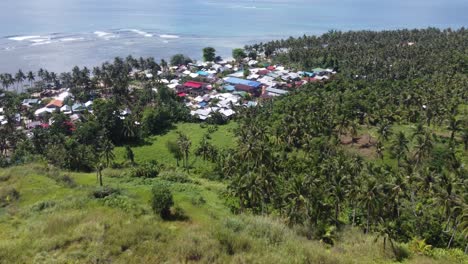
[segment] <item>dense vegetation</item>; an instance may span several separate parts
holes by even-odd
[[[329,81],[309,83],[289,95],[273,100],[263,100],[258,106],[241,109],[235,121],[223,126],[179,122],[191,122],[188,110],[171,91],[159,82],[158,70],[167,78],[173,77],[166,62],[157,63],[152,59],[118,58],[92,70],[76,68],[70,73],[56,74],[41,70],[36,81],[34,74],[0,75],[6,89],[28,80],[37,84],[30,91],[40,91],[48,85],[69,87],[81,102],[100,95],[104,98],[94,100],[93,113],[85,113],[76,127],[71,127],[68,117],[59,113],[45,118],[55,120],[49,129],[35,128],[28,137],[12,125],[21,100],[29,95],[6,92],[1,99],[8,123],[0,129],[1,165],[14,167],[0,170],[0,229],[0,262],[42,262],[173,262],[205,262],[352,263],[373,263],[405,260],[416,263],[441,262],[465,262],[468,245],[468,170],[468,33],[465,29],[449,30],[426,29],[376,32],[330,32],[319,37],[304,37],[254,45],[232,51],[239,64],[247,56],[269,63],[279,63],[305,70],[317,67],[332,67],[339,73]],[[192,60],[179,53],[171,59],[171,64],[183,64]],[[203,52],[206,60],[213,59],[215,50],[207,47]],[[146,73],[134,74],[135,69]]]
[[[345,225],[361,226],[365,232],[377,232],[397,251],[392,241],[407,241],[419,237],[434,246],[468,248],[467,239],[468,204],[467,177],[468,117],[466,111],[468,96],[468,32],[463,29],[457,31],[429,29],[418,31],[364,32],[331,32],[320,37],[306,37],[245,47],[272,56],[272,60],[306,69],[313,65],[338,68],[341,72],[339,77],[327,83],[312,84],[293,94],[254,109],[247,109],[239,119],[238,146],[234,151],[225,154],[220,164],[221,171],[231,179],[229,190],[239,200],[239,211],[248,209],[256,214],[277,213],[287,218],[291,224],[302,224],[309,237],[329,236],[331,227],[341,228]],[[369,139],[361,145],[360,149],[374,149],[376,158],[367,160],[358,155],[353,155],[343,147],[348,136],[352,146],[362,137]]]

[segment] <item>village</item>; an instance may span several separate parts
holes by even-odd
[[[265,99],[269,99],[286,94],[299,88],[303,85],[308,83],[327,80],[336,73],[333,69],[328,69],[316,68],[309,72],[305,71],[296,71],[277,65],[262,64],[255,60],[245,60],[241,66],[237,66],[232,62],[222,60],[215,63],[206,62],[194,63],[190,63],[187,65],[171,67],[176,72],[179,78],[171,80],[164,79],[160,80],[168,87],[176,92],[179,97],[183,99],[187,107],[191,108],[191,115],[201,120],[206,120],[214,113],[218,112],[228,118],[235,114],[234,107],[243,105],[248,107],[257,105],[259,100]],[[222,79],[218,76],[224,76]]]
[[[271,65],[246,58],[240,63],[234,61],[220,60],[216,62],[208,62],[188,63],[184,65],[169,67],[172,78],[167,78],[163,71],[158,71],[156,76],[149,71],[134,70],[130,73],[131,77],[142,75],[148,79],[152,79],[174,91],[179,99],[188,107],[193,118],[202,122],[208,119],[215,113],[221,114],[223,118],[228,119],[236,114],[236,108],[243,106],[248,107],[255,106],[262,100],[266,100],[287,94],[310,82],[317,82],[327,80],[337,73],[332,69],[316,68],[310,71],[296,71],[280,65]],[[0,124],[5,125],[9,122],[15,122],[17,129],[25,129],[29,131],[34,128],[38,127],[47,128],[55,121],[51,118],[52,113],[60,112],[68,116],[70,120],[69,126],[72,130],[75,122],[79,122],[82,114],[86,112],[93,113],[93,100],[81,102],[75,98],[69,88],[50,87],[39,92],[29,94],[29,98],[22,100],[22,110],[14,114],[13,121],[5,115],[5,107],[0,107]],[[122,120],[132,112],[127,108],[120,111],[120,116]],[[98,93],[94,98],[105,97]],[[138,87],[130,87],[130,89],[138,89]],[[157,87],[152,89],[157,93]]]

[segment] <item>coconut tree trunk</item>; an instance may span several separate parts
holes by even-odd
[[[447,248],[450,248],[456,233],[458,225],[458,222],[456,222],[455,225],[454,225],[452,230],[453,230],[451,237],[448,243]]]
[[[367,208],[367,212],[366,227],[366,234],[369,233],[369,229],[370,213],[370,206],[368,203]]]

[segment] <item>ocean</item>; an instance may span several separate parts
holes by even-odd
[[[74,0],[0,0],[0,72],[15,72],[20,68],[26,71],[42,68],[57,72],[69,71],[74,65],[93,67],[117,56],[124,57],[130,54],[134,56],[154,56],[157,60],[168,58],[175,53],[183,53],[194,59],[200,59],[203,47],[210,46],[214,47],[219,55],[229,58],[232,49],[259,42],[308,34],[321,34],[331,30],[374,30],[435,27],[456,29],[468,25],[468,0],[396,0],[390,1],[368,0],[211,0]]]

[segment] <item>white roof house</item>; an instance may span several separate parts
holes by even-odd
[[[60,110],[62,112],[66,114],[70,114],[72,113],[72,109],[69,105],[65,105],[61,107]]]
[[[36,115],[34,116],[41,116],[47,113],[52,113],[56,110],[52,108],[43,107],[45,108],[43,108],[37,109],[34,114]]]
[[[68,98],[71,97],[73,97],[72,93],[71,93],[67,91],[60,93],[57,97],[53,98],[57,100],[63,101]]]

